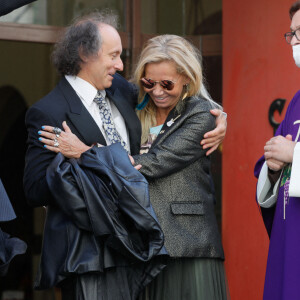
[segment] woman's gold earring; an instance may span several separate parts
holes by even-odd
[[[189,89],[189,84],[185,84],[183,85],[184,91],[184,93],[182,99],[183,100],[187,97]]]

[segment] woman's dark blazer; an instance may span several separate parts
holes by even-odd
[[[171,111],[157,138],[147,154],[134,156],[135,162],[142,165],[140,172],[146,177],[149,183],[150,199],[164,233],[165,237],[165,246],[171,257],[203,257],[224,258],[223,250],[214,211],[214,196],[212,188],[212,181],[210,171],[210,158],[206,154],[199,142],[203,139],[204,134],[215,127],[215,119],[210,113],[211,106],[209,101],[196,97],[186,99]]]

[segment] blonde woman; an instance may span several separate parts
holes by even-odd
[[[162,35],[149,40],[141,54],[135,73],[135,81],[140,87],[139,103],[137,113],[142,125],[142,134],[143,154],[133,156],[136,164],[142,165],[140,172],[148,179],[151,202],[161,225],[165,236],[165,246],[170,256],[168,265],[148,287],[140,299],[160,300],[165,299],[179,300],[186,299],[208,300],[227,299],[226,281],[223,263],[224,255],[214,210],[214,198],[210,168],[210,158],[206,155],[206,151],[200,147],[199,142],[205,133],[215,128],[215,118],[210,114],[210,110],[219,106],[210,99],[203,85],[203,80],[200,54],[188,41],[181,37],[173,35]]]

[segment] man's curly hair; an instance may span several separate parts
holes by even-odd
[[[99,26],[107,24],[117,29],[118,19],[117,15],[107,11],[103,11],[101,12],[95,12],[85,16],[76,19],[66,30],[55,46],[52,55],[53,64],[61,75],[76,75],[81,71],[81,66],[84,62],[81,57],[84,56],[86,57],[97,56],[99,49],[101,48],[102,42],[101,34],[99,30]]]

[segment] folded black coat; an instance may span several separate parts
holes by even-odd
[[[2,16],[9,13],[14,10],[20,7],[35,1],[37,0],[0,0],[0,16]]]
[[[12,237],[8,234],[4,232],[0,229],[0,276],[4,276],[7,272],[10,263],[13,258],[17,255],[22,254],[26,252],[27,247],[26,243],[19,239],[14,237]],[[0,222],[10,221],[16,218],[16,216],[7,194],[0,178]]]
[[[115,268],[127,266],[131,276],[137,276],[131,281],[136,283],[131,289],[132,299],[135,299],[138,294],[164,267],[163,258],[168,255],[163,245],[164,240],[163,234],[149,200],[148,184],[145,178],[136,170],[132,166],[127,154],[118,143],[110,146],[100,148],[94,147],[82,155],[80,159],[66,159],[59,153],[47,170],[47,182],[55,202],[47,207],[47,215],[45,227],[40,269],[35,287],[39,289],[51,287],[74,274],[83,274],[89,272],[105,273],[105,269],[115,267]]]

